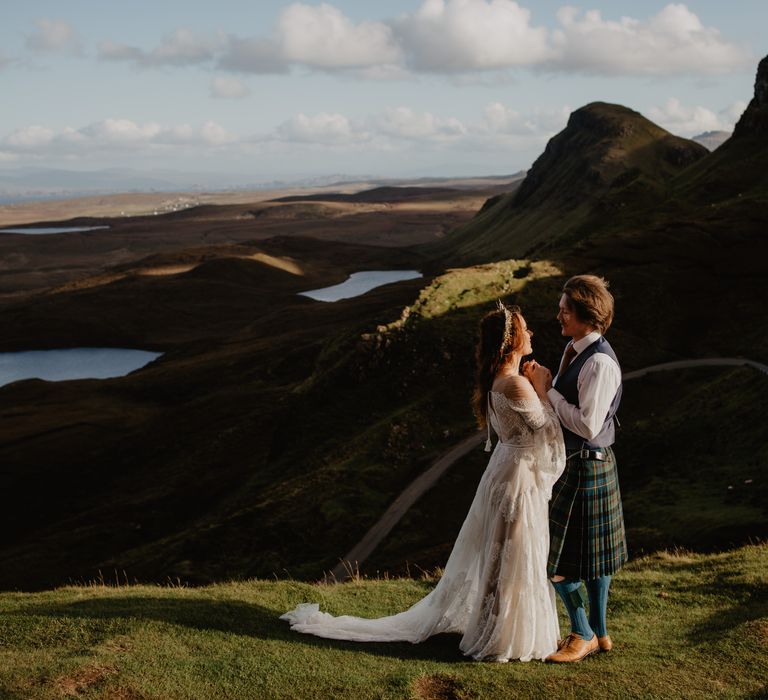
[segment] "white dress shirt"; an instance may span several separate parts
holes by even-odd
[[[595,353],[587,359],[579,372],[577,383],[579,407],[569,403],[557,389],[551,388],[548,392],[549,399],[562,425],[586,440],[592,440],[601,430],[613,399],[621,383],[621,370],[618,364],[606,353]],[[572,344],[577,354],[572,361],[582,352],[602,336],[599,332],[595,331]]]

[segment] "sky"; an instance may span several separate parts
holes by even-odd
[[[25,166],[91,170],[119,168],[237,174],[252,182],[341,174],[398,177],[510,174],[529,167],[552,136],[565,127],[570,112],[592,101],[619,103],[636,110],[675,134],[688,137],[710,130],[730,130],[752,96],[757,62],[766,54],[767,0],[693,0],[683,3],[594,0],[578,6],[547,0],[420,0],[300,2],[220,0],[214,3],[165,0],[108,3],[98,0],[3,0],[0,10],[0,172]]]

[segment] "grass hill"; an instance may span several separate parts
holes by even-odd
[[[601,220],[606,210],[629,202],[634,207],[647,207],[662,196],[670,179],[686,167],[707,154],[707,149],[699,144],[672,135],[634,111],[619,105],[595,102],[572,112],[565,129],[550,140],[541,156],[535,161],[521,185],[513,194],[495,196],[487,202],[474,220],[456,230],[444,241],[432,246],[436,255],[444,255],[453,262],[482,262],[500,257],[527,257],[545,244],[551,248],[562,237],[589,226],[593,220]]]
[[[768,670],[765,647],[768,642],[768,546],[762,543],[719,554],[694,554],[683,551],[663,552],[630,563],[614,579],[608,613],[615,649],[577,664],[556,667],[538,662],[489,664],[467,661],[458,650],[459,635],[438,635],[417,646],[406,643],[359,644],[315,638],[291,632],[277,616],[300,602],[315,601],[331,613],[376,617],[401,611],[422,597],[434,585],[434,579],[360,580],[327,586],[288,581],[252,580],[197,588],[128,585],[120,580],[34,593],[0,593],[0,696],[7,699],[44,700],[64,697],[139,700],[215,700],[227,698],[297,699],[354,697],[362,699],[462,700],[476,698],[579,698],[651,698],[680,699],[698,697],[755,699],[766,697]]]

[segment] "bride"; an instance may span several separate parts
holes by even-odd
[[[498,661],[544,659],[558,648],[559,630],[554,591],[546,576],[549,544],[548,503],[554,483],[565,468],[565,453],[559,422],[544,395],[540,401],[527,378],[519,373],[522,356],[531,353],[531,333],[518,307],[506,307],[499,301],[496,308],[482,319],[476,353],[477,375],[473,405],[480,425],[488,430],[487,452],[491,450],[491,426],[499,437],[438,584],[430,593],[407,610],[391,616],[374,619],[332,615],[319,611],[318,604],[302,604],[281,616],[295,631],[330,638],[358,641],[408,641],[416,644],[437,633],[461,633],[460,650],[472,659]]]

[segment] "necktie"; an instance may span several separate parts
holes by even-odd
[[[558,376],[562,376],[563,372],[567,369],[573,359],[577,354],[572,341],[567,345],[558,373]]]

